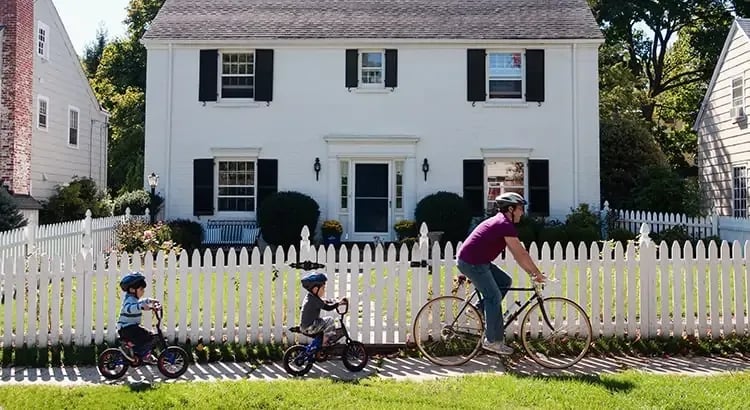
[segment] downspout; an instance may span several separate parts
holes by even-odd
[[[90,134],[89,155],[89,172],[88,174],[89,178],[93,179],[92,173],[93,169],[93,132],[95,120],[94,121],[93,115],[91,115],[90,124]]]
[[[579,205],[579,174],[578,151],[578,136],[577,105],[577,43],[572,43],[572,57],[571,62],[572,68],[571,72],[572,96],[571,112],[572,118],[572,146],[573,150],[572,154],[573,170],[573,199],[575,208]]]
[[[171,189],[172,177],[172,119],[173,108],[172,106],[173,80],[173,43],[170,42],[168,48],[169,57],[168,60],[168,75],[167,110],[167,120],[166,118],[167,127],[166,138],[167,136],[166,162],[167,182],[166,187],[162,188],[164,191],[165,200],[164,205],[164,219],[168,219],[168,211],[171,209],[170,204],[172,202],[170,193]]]

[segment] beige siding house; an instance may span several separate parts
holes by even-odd
[[[697,160],[701,185],[708,201],[707,205],[721,215],[748,218],[748,171],[750,167],[750,128],[748,128],[748,115],[750,108],[750,19],[736,19],[732,26],[726,40],[693,128],[698,134],[698,152]]]

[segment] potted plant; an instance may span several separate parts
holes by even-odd
[[[321,230],[323,238],[324,244],[327,246],[331,244],[336,245],[340,244],[340,239],[343,232],[343,228],[340,222],[336,220],[327,220],[322,223]]]

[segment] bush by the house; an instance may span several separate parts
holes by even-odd
[[[417,203],[415,213],[415,217],[417,226],[421,226],[424,221],[430,231],[443,231],[441,239],[441,243],[451,242],[455,245],[466,238],[471,221],[471,211],[466,201],[460,196],[451,192],[441,191],[425,197]]]
[[[629,230],[624,228],[614,227],[616,228],[611,228],[608,232],[608,240],[619,241],[624,246],[626,246],[628,242],[636,239],[636,235]]]
[[[200,223],[192,220],[184,219],[178,219],[167,222],[169,223],[167,224],[171,231],[171,238],[173,242],[189,252],[191,252],[195,249],[200,248],[201,244],[203,228]]]
[[[111,208],[107,195],[97,187],[94,180],[86,177],[82,178],[74,177],[71,182],[63,186],[57,186],[55,194],[44,204],[39,216],[41,224],[46,224],[83,219],[87,209],[91,210],[92,217],[97,218],[111,215]]]
[[[340,236],[343,232],[343,227],[339,221],[335,220],[324,220],[321,226],[321,232],[324,238],[335,236],[336,237]]]
[[[638,177],[637,186],[633,189],[630,201],[626,203],[626,208],[631,209],[656,212],[685,213],[691,216],[697,216],[701,214],[702,199],[695,178],[683,178],[667,166],[651,166],[644,168]]]
[[[571,213],[567,215],[565,225],[569,241],[577,246],[581,243],[588,245],[601,239],[600,221],[598,213],[591,211],[589,204],[581,204],[575,209],[571,209]]]
[[[115,228],[115,232],[118,244],[116,248],[118,253],[124,252],[131,253],[136,252],[143,253],[150,251],[155,254],[162,249],[166,254],[171,250],[177,252],[181,252],[181,247],[176,244],[172,239],[172,233],[169,226],[160,222],[152,225],[145,221],[138,219],[132,220],[118,224]]]
[[[0,186],[0,232],[19,228],[24,226],[28,223],[18,209],[14,199],[7,191],[4,187]]]
[[[396,231],[398,240],[401,241],[406,238],[416,238],[419,234],[418,230],[418,226],[415,221],[409,220],[399,220],[394,226],[394,230]]]
[[[290,246],[299,244],[302,227],[307,226],[312,236],[316,230],[320,211],[318,203],[308,195],[291,191],[283,191],[272,194],[265,199],[258,210],[258,221],[265,241],[273,245],[278,245],[286,248]]]

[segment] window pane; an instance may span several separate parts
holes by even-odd
[[[489,98],[493,99],[506,98],[521,98],[522,94],[522,82],[519,80],[490,80],[489,85]]]
[[[514,78],[521,79],[521,53],[489,53],[489,74],[490,78]]]
[[[382,70],[364,69],[362,71],[362,82],[365,84],[378,84],[382,83]]]
[[[525,197],[524,176],[524,162],[520,162],[509,160],[486,160],[487,174],[487,197],[488,209],[493,209],[495,198],[505,192],[517,192]]]
[[[218,211],[250,212],[255,210],[255,163],[252,161],[220,161],[218,165]]]
[[[362,54],[362,68],[382,68],[383,54],[378,52],[366,52]]]

